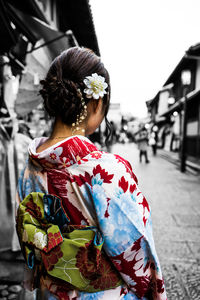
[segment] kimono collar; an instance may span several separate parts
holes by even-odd
[[[53,168],[62,169],[70,166],[76,163],[80,163],[83,158],[90,153],[98,150],[98,148],[86,137],[80,135],[76,135],[65,139],[49,147],[43,151],[38,153],[36,151],[37,148],[45,142],[49,138],[43,137],[37,138],[32,141],[28,147],[29,157],[35,165],[39,165],[45,168]]]

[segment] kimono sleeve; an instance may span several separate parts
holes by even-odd
[[[137,178],[133,173],[130,164],[122,158],[116,155],[107,154],[107,156],[100,158],[99,163],[92,169],[93,176],[91,182],[91,192],[96,213],[97,220],[101,231],[104,237],[104,249],[107,254],[116,268],[120,273],[123,279],[131,290],[139,297],[148,297],[148,299],[166,299],[166,295],[159,262],[155,249],[152,231],[151,213],[150,208],[146,199],[139,189],[137,183]]]
[[[24,199],[26,197],[31,193],[34,192],[47,193],[48,189],[47,188],[47,182],[46,173],[42,172],[42,168],[38,166],[34,166],[29,159],[26,162],[24,169],[22,170],[18,179],[18,183],[16,197],[16,201],[17,209],[19,205]]]

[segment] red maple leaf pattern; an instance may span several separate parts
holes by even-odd
[[[152,265],[148,261],[147,265],[148,264],[145,268],[142,264],[140,268],[141,270],[143,267],[143,271],[144,275],[142,276],[138,276],[136,272],[138,270],[138,266],[136,269],[137,264],[141,259],[140,257],[138,260],[138,254],[141,248],[140,244],[142,239],[143,239],[143,235],[135,242],[131,248],[130,255],[134,257],[130,260],[125,259],[124,256],[124,252],[120,254],[113,257],[112,260],[115,266],[121,274],[123,278],[123,274],[124,274],[130,277],[134,282],[134,286],[129,285],[129,287],[134,289],[136,294],[139,298],[146,296],[147,292],[151,289],[152,283],[154,280],[153,276],[154,276],[155,272],[155,271]],[[153,275],[152,276],[145,275],[145,270],[146,272],[147,268],[152,270],[153,271],[149,273]]]
[[[145,197],[143,195],[143,199],[142,202],[138,203],[139,204],[143,206],[143,220],[145,226],[146,224],[147,219],[144,215],[145,215],[145,207],[148,211],[149,213],[150,211],[149,205]]]
[[[119,188],[120,186],[124,192],[125,193],[128,189],[128,181],[125,180],[125,179],[123,175],[119,181],[118,186],[119,184]]]
[[[119,163],[121,162],[125,167],[126,168],[126,172],[130,174],[131,178],[133,178],[136,183],[137,184],[138,184],[138,180],[135,174],[133,173],[131,164],[126,160],[120,156],[116,154],[114,154],[114,155],[118,162]]]
[[[131,184],[129,190],[130,188],[130,193],[133,193],[136,189],[136,184]]]
[[[87,172],[86,171],[84,177],[81,173],[79,176],[75,175],[73,176],[77,184],[80,186],[84,185],[85,183],[89,183],[87,184],[91,185],[92,176]]]
[[[106,173],[105,169],[102,169],[99,163],[93,170],[93,175],[95,176],[96,174],[100,174],[101,178],[102,180],[103,178],[103,182],[106,183],[111,183],[112,177],[113,179],[114,174],[110,174],[110,176],[107,171]]]

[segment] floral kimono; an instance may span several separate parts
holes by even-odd
[[[129,162],[117,155],[101,151],[87,138],[77,135],[64,140],[37,154],[36,150],[47,138],[37,138],[29,145],[29,160],[19,179],[18,194],[18,215],[17,224],[19,239],[25,259],[35,278],[39,278],[39,285],[42,289],[46,289],[59,299],[144,299],[152,299],[167,300],[166,294],[160,266],[154,244],[152,232],[151,213],[147,201],[137,186],[137,179],[133,172]]]

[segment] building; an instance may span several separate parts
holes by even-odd
[[[188,166],[200,169],[200,44],[190,47],[180,61],[164,84],[161,90],[160,89],[154,98],[146,102],[146,103],[151,121],[151,126],[155,124],[159,127],[158,136],[158,146],[170,152],[177,152],[177,156],[181,159],[182,150],[184,148],[184,154],[186,157],[186,163]],[[188,85],[184,85],[182,76],[184,71],[188,72],[190,81]],[[184,105],[185,99],[187,104],[187,109],[185,115]],[[185,141],[185,145],[182,149],[183,141]],[[184,132],[184,122],[185,124],[185,135]]]
[[[2,242],[0,248],[5,248],[10,247],[13,229],[15,204],[15,198],[18,168],[18,151],[16,151],[15,138],[18,129],[19,119],[24,119],[26,122],[33,111],[34,119],[32,131],[33,136],[39,134],[41,126],[43,130],[47,127],[41,114],[41,109],[36,108],[41,105],[42,99],[38,93],[40,79],[44,78],[51,62],[60,52],[72,46],[78,45],[90,48],[98,55],[100,55],[90,7],[89,0],[58,0],[0,0],[0,37],[1,41],[0,48],[0,189],[1,193],[0,210],[0,226],[5,229],[3,233],[0,229],[0,238]]]
[[[62,51],[72,46],[78,45],[87,47],[93,49],[99,56],[99,49],[93,23],[92,16],[88,0],[80,0],[76,1],[70,0],[66,1],[44,0],[25,1],[21,0],[17,1],[11,0],[6,1],[0,0],[0,35],[2,42],[0,48],[0,53],[3,57],[2,72],[6,72],[6,76],[1,76],[3,81],[3,86],[7,85],[10,92],[14,84],[14,95],[8,99],[7,93],[3,93],[2,97],[6,104],[19,115],[24,116],[40,103],[40,99],[38,96],[38,88],[40,79],[43,78],[52,60]],[[16,107],[12,108],[15,102]]]

